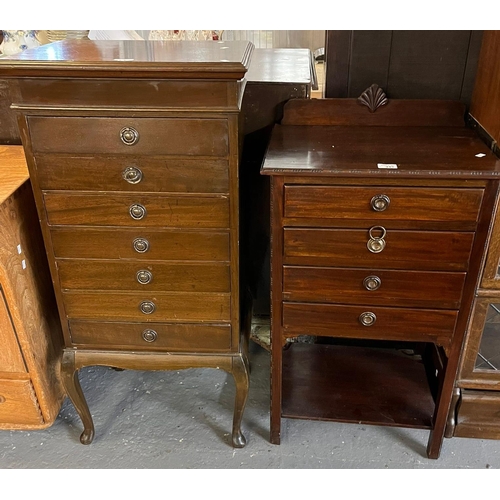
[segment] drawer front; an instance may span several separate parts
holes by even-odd
[[[44,423],[32,385],[30,380],[8,380],[0,379],[0,424],[35,425],[39,425]]]
[[[225,197],[178,197],[164,196],[120,194],[107,195],[75,194],[68,195],[55,192],[47,192],[44,197],[49,225],[85,225],[108,226],[167,227],[209,228],[229,228],[229,199]]]
[[[101,322],[97,323],[72,320],[69,324],[72,342],[76,344],[128,349],[182,351],[197,352],[230,351],[231,347],[231,325],[170,324],[160,323],[117,323]]]
[[[151,260],[221,261],[229,262],[229,233],[224,232],[193,231],[118,229],[120,230],[57,228],[52,228],[51,237],[55,256],[59,258],[70,258]]]
[[[366,270],[334,268],[298,267],[285,266],[283,270],[283,300],[297,302],[309,302],[380,305],[385,306],[416,307],[423,307],[445,309],[459,309],[466,273],[427,272],[419,271]]]
[[[463,437],[485,439],[500,439],[500,393],[493,391],[462,390],[461,399],[459,403],[454,436]]]
[[[62,290],[74,289],[89,290],[135,290],[147,293],[151,291],[182,291],[205,292],[230,292],[230,280],[229,265],[225,263],[175,263],[149,262],[96,261],[74,260],[56,260]]]
[[[226,157],[228,153],[228,124],[225,119],[140,118],[56,117],[49,118],[32,116],[28,118],[33,153],[70,153],[142,155],[188,155]]]
[[[304,229],[284,228],[284,264],[341,267],[361,267],[365,268],[458,271],[467,271],[474,233],[458,232],[388,230],[384,239],[387,246],[379,253],[371,253],[366,246],[370,238],[367,230],[315,229]]]
[[[39,187],[44,190],[86,190],[109,191],[152,192],[218,193],[229,193],[229,173],[227,160],[205,159],[175,159],[134,156],[119,157],[62,155],[48,154],[35,157]]]
[[[63,300],[67,317],[81,319],[99,319],[113,321],[172,321],[176,322],[205,321],[221,322],[230,321],[230,294],[207,293],[165,292],[149,292],[145,291],[136,293],[72,292],[63,293]]]
[[[447,310],[413,309],[372,306],[357,306],[291,303],[283,303],[283,337],[289,337],[303,335],[407,341],[420,341],[435,342],[441,345],[448,345],[453,335],[458,312]],[[371,322],[369,326],[363,326],[362,321]]]
[[[286,185],[284,193],[284,217],[296,218],[358,219],[384,221],[392,220],[473,222],[477,221],[483,193],[482,189],[427,188],[403,187],[357,187],[325,186],[302,186]]]

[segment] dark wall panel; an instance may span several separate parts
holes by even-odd
[[[358,96],[372,84],[376,83],[381,87],[387,89],[388,74],[391,50],[392,36],[393,31],[387,30],[379,31],[354,31],[352,37],[348,92],[350,96]]]
[[[394,31],[388,78],[387,95],[392,98],[452,99],[459,100],[461,96],[461,92],[467,57],[470,35],[470,31],[453,31]]]
[[[326,74],[325,97],[357,97],[374,82],[380,85],[386,92],[389,98],[444,99],[460,100],[466,104],[470,104],[483,32],[464,30],[422,31],[417,30],[375,31],[327,31],[326,58],[327,69]]]

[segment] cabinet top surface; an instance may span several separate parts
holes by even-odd
[[[309,49],[269,48],[258,48],[254,50],[250,67],[247,76],[248,83],[305,84],[312,84],[312,76],[311,53]]]
[[[55,76],[80,76],[123,77],[178,77],[182,72],[182,77],[220,79],[241,79],[245,75],[250,63],[253,46],[249,41],[206,41],[143,41],[139,40],[109,41],[73,40],[69,39],[40,46],[9,57],[0,58],[0,76],[7,77],[38,76],[48,77]]]
[[[377,176],[428,177],[441,176],[463,178],[496,178],[500,176],[500,161],[476,135],[475,132],[465,127],[435,127],[339,126],[277,125],[274,129],[264,164],[261,173],[271,175]]]
[[[24,153],[22,146],[6,146],[0,145],[0,164],[3,170],[2,179],[0,182],[0,204],[9,198],[13,192],[21,186],[29,177],[27,166]]]

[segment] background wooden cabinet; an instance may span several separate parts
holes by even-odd
[[[0,429],[38,429],[50,426],[57,416],[63,399],[63,392],[59,379],[59,367],[62,333],[57,317],[57,310],[36,210],[22,147],[18,146],[0,146],[0,160],[3,172],[0,187],[0,403]]]

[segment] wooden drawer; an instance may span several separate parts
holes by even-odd
[[[158,158],[143,156],[82,156],[48,154],[35,156],[38,182],[42,190],[83,190],[111,191],[152,192],[220,193],[229,193],[229,176],[227,160],[209,159],[180,159]]]
[[[462,390],[461,398],[458,405],[455,431],[453,436],[484,439],[500,439],[500,393],[494,391]]]
[[[223,261],[229,261],[229,232],[192,231],[188,230],[155,230],[121,229],[117,230],[101,229],[95,229],[51,228],[51,237],[55,256],[62,258],[118,259],[149,260]],[[140,252],[135,248],[143,248],[147,244],[147,251]]]
[[[417,271],[369,270],[316,267],[298,267],[284,266],[283,273],[283,299],[287,301],[356,304],[365,304],[407,307],[423,307],[445,309],[459,309],[466,273],[425,272]]]
[[[37,399],[30,380],[10,380],[0,379],[0,424],[31,425],[37,426],[44,423],[42,415],[38,405]]]
[[[151,291],[182,291],[205,292],[230,292],[230,280],[229,263],[209,263],[171,262],[167,263],[159,262],[130,262],[116,261],[72,260],[56,260],[62,289],[113,290],[117,291],[128,290],[135,290],[147,293]]]
[[[435,342],[441,345],[448,345],[453,335],[458,311],[446,310],[416,309],[384,307],[365,305],[354,306],[301,303],[283,303],[283,336],[288,337],[304,335],[407,341]],[[364,326],[359,318],[366,313],[373,313],[377,319],[369,326]]]
[[[130,323],[88,322],[72,320],[69,324],[72,342],[76,344],[125,349],[158,350],[200,352],[229,351],[231,347],[231,325],[176,324],[154,323]],[[153,330],[157,335],[151,334],[145,330]]]
[[[226,119],[143,118],[57,117],[50,118],[32,116],[28,118],[33,153],[70,153],[142,155],[188,155],[226,157],[228,153],[228,124]],[[125,144],[120,137],[121,131],[126,128],[133,128],[138,134],[138,141],[132,145]]]
[[[145,291],[133,293],[74,292],[63,293],[63,300],[68,318],[89,319],[100,319],[112,321],[172,321],[176,322],[205,321],[230,321],[230,295],[213,293],[159,292],[152,292]],[[154,303],[155,311],[147,315],[140,311],[140,307],[143,302]]]
[[[386,246],[381,253],[373,253],[368,250],[367,243],[370,237],[367,230],[341,229],[324,229],[284,228],[284,263],[294,265],[307,265],[318,266],[393,269],[461,271],[466,271],[475,233],[459,232],[423,231],[388,230],[385,238]]]
[[[399,220],[447,222],[476,222],[478,216],[483,193],[482,189],[434,188],[412,187],[394,187],[304,186],[286,185],[284,189],[284,217],[296,218],[358,219],[375,220],[379,224],[384,221]],[[382,210],[377,212],[377,202]]]
[[[229,228],[229,199],[225,197],[199,197],[189,196],[185,197],[121,194],[104,195],[82,194],[64,194],[57,192],[47,192],[44,196],[48,222],[51,225],[85,225],[108,226],[167,227],[211,228]],[[132,217],[131,212],[137,205],[141,205],[145,210],[145,214],[141,219],[137,220]]]

